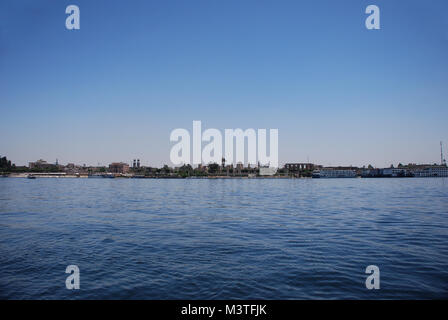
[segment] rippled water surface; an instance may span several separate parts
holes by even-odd
[[[39,179],[1,178],[0,183],[0,298],[21,299],[64,299],[68,298],[99,299],[322,299],[448,298],[448,178],[373,179],[313,179],[278,180],[270,179],[190,180],[117,179]],[[81,290],[65,289],[65,267],[72,264],[80,266]],[[365,285],[365,267],[373,264],[380,268],[380,290],[366,290]]]

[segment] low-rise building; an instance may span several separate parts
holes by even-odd
[[[114,173],[122,173],[122,174],[130,172],[129,171],[129,166],[127,163],[119,162],[114,162],[116,163],[111,163],[109,166],[109,172]]]
[[[41,159],[34,162],[29,162],[29,167],[30,169],[43,168],[47,168],[54,165],[47,163],[48,162],[42,159]]]
[[[315,165],[311,163],[286,163],[284,167],[284,168],[288,170],[288,172],[294,173],[307,170],[310,171],[314,170],[315,169]]]
[[[44,160],[41,159],[34,162],[29,162],[29,168],[33,170],[57,170],[62,168],[64,166],[61,166],[57,164],[51,164]]]
[[[412,171],[413,175],[416,177],[448,177],[448,167],[446,166],[428,166],[428,167],[416,169]]]
[[[273,167],[260,167],[259,170],[259,175],[262,176],[272,176],[276,174],[277,172],[277,168]]]

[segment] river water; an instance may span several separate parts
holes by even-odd
[[[416,299],[448,298],[448,178],[358,179],[88,179],[40,178],[36,179],[0,178],[0,298],[7,299],[360,299]],[[80,290],[68,290],[65,286],[67,265],[78,265],[80,272]],[[367,290],[365,284],[367,275],[364,270],[370,265],[377,265],[380,271],[380,290]]]

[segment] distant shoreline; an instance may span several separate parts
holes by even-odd
[[[82,179],[86,178],[91,179],[151,179],[311,179],[311,177],[303,177],[299,178],[291,176],[191,176],[187,177],[175,176],[148,176],[116,175],[108,177],[96,176],[81,175],[61,174],[54,173],[50,174],[46,173],[14,173],[12,174],[5,174],[0,177],[7,178],[29,178],[29,176],[36,178],[78,178]]]
[[[274,176],[206,176],[189,176],[185,177],[179,176],[144,176],[122,175],[118,174],[110,176],[100,176],[78,175],[59,173],[12,173],[8,174],[4,174],[0,175],[0,178],[21,178],[23,179],[30,178],[34,179],[39,178],[46,178],[44,179],[52,178],[65,179],[63,178],[72,179],[76,178],[81,179],[121,179],[175,179],[179,180],[186,179],[190,180],[213,179],[285,179],[322,179],[326,180],[328,179],[332,180],[337,179],[355,179],[359,178],[366,179],[409,178],[443,178],[443,176],[421,177],[412,177],[408,176],[398,177],[391,177],[387,176],[379,177],[363,177],[359,176],[349,177],[325,177],[317,178],[309,177],[285,176],[276,175]]]

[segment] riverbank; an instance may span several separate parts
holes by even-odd
[[[79,174],[77,175],[61,173],[18,173],[4,174],[0,177],[7,178],[50,178],[87,178],[106,179],[110,178],[127,179],[297,179],[297,177],[289,176],[193,176],[185,177],[174,175],[145,176],[131,175],[127,174],[123,174],[107,175],[103,176],[99,175],[85,175]],[[309,179],[307,178],[301,178],[304,179]]]

